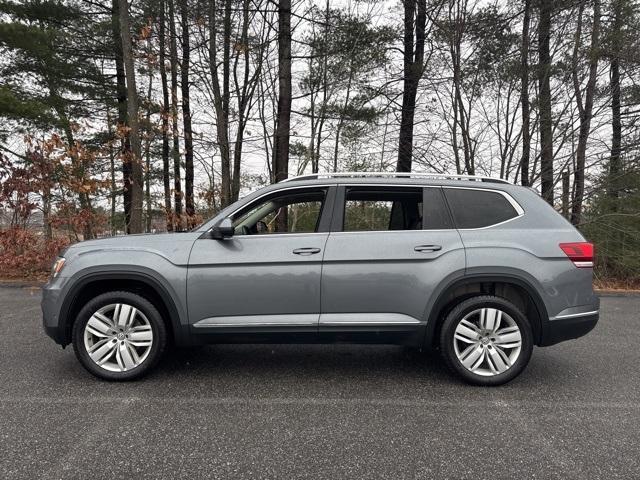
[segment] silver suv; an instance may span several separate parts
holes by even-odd
[[[43,290],[42,310],[45,332],[63,346],[72,343],[79,362],[94,375],[111,380],[127,380],[142,376],[158,362],[167,345],[186,346],[209,343],[377,343],[439,349],[449,367],[467,382],[484,385],[500,385],[516,377],[527,365],[534,345],[545,346],[582,336],[595,327],[599,314],[599,300],[592,290],[593,248],[580,233],[530,189],[491,178],[419,174],[344,173],[303,176],[266,187],[243,198],[191,232],[106,238],[74,244],[55,262],[51,279]]]

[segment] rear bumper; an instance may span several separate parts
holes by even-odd
[[[578,338],[585,335],[594,329],[599,319],[599,301],[598,304],[585,308],[581,308],[580,311],[573,313],[563,313],[554,317],[549,319],[545,333],[539,346],[550,346],[561,342],[567,340]]]

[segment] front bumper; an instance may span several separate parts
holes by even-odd
[[[69,342],[67,333],[64,327],[64,323],[60,317],[61,305],[63,299],[62,292],[64,286],[66,282],[65,278],[59,277],[46,283],[42,289],[42,297],[41,306],[43,317],[43,326],[45,333],[57,343],[63,346],[67,345]]]
[[[561,342],[567,340],[578,338],[585,335],[594,329],[599,319],[599,299],[596,304],[568,309],[562,312],[549,320],[540,346],[550,346]]]

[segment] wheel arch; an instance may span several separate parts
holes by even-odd
[[[185,344],[187,340],[187,321],[177,302],[170,286],[165,285],[151,273],[142,271],[125,271],[114,270],[106,272],[95,272],[85,273],[73,282],[65,297],[60,309],[60,317],[63,321],[64,341],[65,345],[71,342],[71,331],[77,315],[88,300],[102,293],[110,291],[129,291],[142,296],[151,302],[159,311],[167,327],[169,339],[179,345]]]
[[[535,287],[525,278],[512,274],[471,274],[453,280],[441,288],[436,300],[429,312],[426,325],[424,344],[427,348],[433,347],[439,335],[439,330],[446,315],[455,305],[466,299],[474,296],[490,294],[499,296],[511,301],[520,308],[530,321],[535,345],[539,345],[543,337],[548,318],[548,314],[544,302]]]

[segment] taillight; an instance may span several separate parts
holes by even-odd
[[[591,268],[594,264],[594,247],[592,243],[586,242],[574,242],[570,243],[560,243],[559,246],[576,267],[583,268]]]

